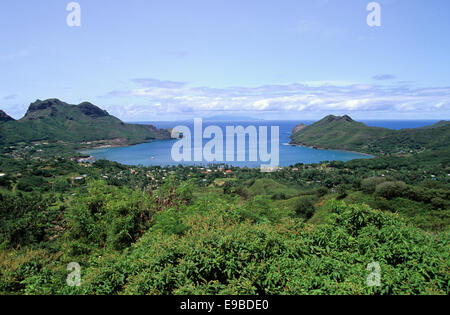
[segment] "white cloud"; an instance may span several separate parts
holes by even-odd
[[[325,112],[330,111],[357,111],[374,112],[379,111],[400,112],[430,112],[438,110],[449,113],[450,109],[450,87],[413,88],[407,85],[379,85],[361,84],[333,85],[328,83],[321,85],[313,85],[296,83],[283,85],[267,85],[256,87],[236,87],[224,88],[192,87],[183,82],[163,81],[152,79],[141,79],[133,82],[147,86],[125,91],[112,91],[108,95],[114,97],[133,97],[136,103],[148,105],[136,105],[134,112],[143,115],[157,111],[164,113],[189,113],[221,111],[240,111],[294,113],[305,111]]]

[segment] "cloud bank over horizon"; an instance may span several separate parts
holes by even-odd
[[[169,115],[182,116],[187,118],[206,116],[220,113],[231,112],[246,115],[251,114],[255,115],[278,114],[277,119],[281,116],[296,117],[303,115],[309,117],[317,116],[321,113],[334,113],[338,112],[353,113],[367,113],[384,112],[392,112],[391,116],[381,118],[406,117],[410,114],[415,114],[418,118],[431,117],[438,111],[441,113],[433,118],[442,118],[444,113],[450,113],[450,87],[414,87],[405,82],[395,82],[388,84],[342,84],[332,83],[310,84],[300,83],[268,85],[253,87],[241,87],[215,88],[203,86],[190,86],[188,82],[166,81],[150,78],[140,78],[131,80],[135,86],[127,90],[114,90],[103,96],[104,99],[124,100],[120,103],[132,100],[128,105],[108,105],[107,109],[116,114],[127,119],[140,119],[157,115]],[[391,80],[396,77],[389,75],[379,75],[377,80]]]

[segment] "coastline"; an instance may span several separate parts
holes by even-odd
[[[83,151],[92,150],[105,149],[114,148],[127,147],[146,143],[150,143],[156,141],[165,141],[174,140],[170,138],[166,139],[158,139],[154,138],[156,139],[150,139],[143,141],[127,143],[122,142],[122,143],[107,144],[103,144],[95,146],[86,145],[86,144],[81,145],[79,149],[76,150],[78,151],[85,150]],[[97,141],[95,142],[106,141],[104,140],[99,140],[101,141]]]
[[[314,149],[319,150],[331,150],[340,151],[364,155],[371,158],[376,158],[377,156],[370,154],[367,153],[350,150],[345,149],[329,148],[325,148],[315,145],[311,145],[299,143],[289,142],[289,145],[298,147],[302,147]]]
[[[96,146],[83,146],[77,149],[76,151],[82,154],[87,154],[91,155],[90,151],[106,149],[117,148],[122,148],[129,147],[142,144],[149,143],[157,141],[165,141],[174,140],[172,139],[151,139],[147,141],[136,142],[124,144],[108,144]]]

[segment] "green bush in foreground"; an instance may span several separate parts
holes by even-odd
[[[9,193],[5,194],[0,194],[0,248],[7,245],[11,247],[31,245],[35,245],[45,240],[49,235],[52,225],[51,221],[56,219],[57,215],[56,211],[49,210],[50,200],[44,200],[40,195],[28,195],[22,196],[14,195]]]
[[[327,224],[315,227],[306,225],[288,217],[280,218],[279,224],[271,224],[269,220],[256,225],[252,219],[243,221],[234,215],[233,207],[217,208],[205,215],[193,215],[185,218],[186,230],[184,234],[166,234],[151,230],[125,253],[99,259],[93,258],[84,274],[85,281],[78,292],[86,294],[311,294],[449,294],[449,237],[445,234],[436,239],[419,229],[408,226],[396,215],[379,212],[362,205],[347,205],[342,202],[331,201],[325,206],[332,214]],[[369,287],[366,282],[369,273],[366,269],[371,262],[378,262],[381,267],[381,286]]]
[[[210,193],[194,198],[190,182],[179,183],[172,177],[156,191],[138,190],[107,185],[104,181],[92,181],[85,190],[81,188],[64,213],[63,234],[52,241],[47,232],[51,227],[52,213],[33,210],[49,206],[39,198],[17,198],[3,196],[2,205],[8,215],[18,214],[25,226],[33,227],[23,239],[14,239],[15,231],[10,229],[12,221],[2,221],[2,233],[4,241],[0,250],[0,294],[299,294],[449,294],[449,233],[431,234],[408,224],[397,214],[375,210],[364,204],[353,204],[332,200],[322,206],[316,205],[324,223],[317,225],[305,223],[305,218],[310,216],[311,205],[315,209],[312,197],[298,197],[295,209],[279,209],[270,196],[255,196],[243,201],[239,196]],[[81,287],[71,287],[66,284],[67,266],[71,262],[78,262],[81,267]],[[372,270],[367,270],[368,265],[375,262],[381,267],[380,286],[369,286],[366,281]],[[398,204],[403,200],[393,198]]]

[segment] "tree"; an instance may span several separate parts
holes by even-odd
[[[382,177],[372,177],[364,179],[361,183],[361,188],[365,193],[369,194],[373,194],[375,191],[377,185],[381,183],[385,182],[386,179]]]
[[[389,182],[384,182],[376,186],[375,193],[376,194],[383,197],[387,199],[391,199],[393,198],[402,196],[405,191],[407,187],[405,183],[401,181],[397,181],[393,182],[391,181],[387,181]]]
[[[295,208],[296,215],[303,218],[308,219],[312,217],[315,211],[315,207],[313,203],[310,198],[306,197],[301,197],[297,202]]]

